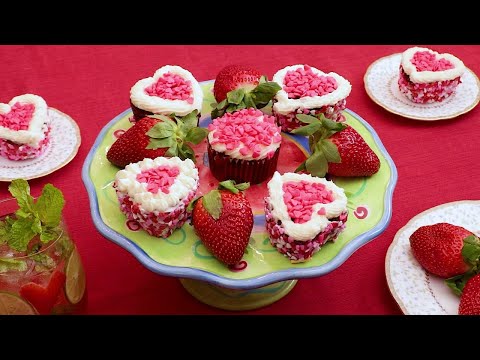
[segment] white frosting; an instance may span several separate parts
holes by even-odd
[[[44,123],[49,123],[48,110],[47,104],[43,98],[37,95],[31,94],[24,94],[13,98],[8,104],[0,103],[0,114],[6,114],[10,112],[13,105],[18,102],[22,104],[33,104],[35,108],[27,130],[18,130],[18,131],[7,128],[0,125],[0,138],[20,144],[25,144],[33,147],[37,147],[40,141],[44,140],[45,135],[43,130],[42,130]]]
[[[310,240],[325,229],[330,222],[327,218],[333,218],[337,217],[347,209],[347,199],[343,189],[339,187],[331,181],[328,181],[324,178],[314,177],[308,174],[288,173],[281,175],[277,170],[267,185],[270,199],[270,203],[273,207],[272,214],[275,220],[280,220],[284,229],[286,234],[299,241],[306,241]],[[317,183],[324,184],[328,190],[332,191],[334,201],[325,204],[319,203],[313,205],[311,218],[308,222],[302,223],[294,223],[289,216],[287,207],[284,201],[283,184],[287,182],[299,182],[303,180],[312,183]],[[325,208],[327,214],[319,216],[318,212],[321,208]]]
[[[351,91],[351,86],[350,82],[341,76],[333,72],[327,74],[313,67],[311,67],[312,72],[318,75],[325,76],[331,76],[337,81],[337,89],[330,93],[320,96],[308,96],[297,99],[288,99],[288,93],[283,89],[284,85],[284,79],[288,71],[293,71],[299,68],[303,68],[305,65],[292,65],[277,71],[273,77],[273,81],[278,83],[282,88],[275,96],[276,102],[274,103],[273,108],[276,113],[285,115],[298,109],[307,109],[320,108],[327,105],[334,105],[339,101],[348,97]]]
[[[155,114],[159,114],[170,115],[172,112],[179,116],[184,116],[196,109],[200,113],[202,108],[203,98],[203,92],[198,82],[189,71],[179,66],[165,65],[156,71],[153,77],[146,78],[138,81],[130,90],[130,98],[133,104],[134,105],[142,110],[151,112]],[[186,100],[170,100],[155,96],[150,96],[145,90],[145,89],[158,81],[158,79],[168,72],[181,76],[183,79],[191,81],[193,103],[189,104]]]
[[[115,177],[115,182],[119,191],[128,195],[133,201],[139,205],[140,209],[149,212],[164,212],[172,210],[182,201],[186,198],[191,191],[197,189],[199,180],[198,171],[191,159],[182,160],[177,157],[168,158],[164,157],[158,157],[154,159],[147,158],[139,162],[127,165],[124,170],[118,171]],[[144,171],[161,166],[163,165],[176,166],[179,168],[179,173],[175,179],[174,183],[170,186],[168,195],[160,190],[155,194],[147,190],[147,182],[140,182],[136,179],[137,175]]]
[[[411,81],[415,83],[428,83],[455,79],[463,74],[465,70],[465,65],[459,58],[447,53],[441,54],[427,48],[419,47],[412,47],[403,52],[402,55],[401,64],[406,74],[409,75]],[[443,58],[450,61],[454,66],[454,68],[442,71],[417,71],[416,66],[411,61],[415,53],[421,51],[427,51],[436,55],[437,59]]]
[[[214,139],[213,134],[218,130],[211,130],[208,135],[208,140],[214,150],[220,153],[223,153],[228,156],[232,158],[244,160],[260,160],[266,158],[269,153],[276,150],[280,147],[281,141],[277,143],[273,143],[273,137],[271,144],[267,146],[262,144],[259,144],[261,148],[260,155],[253,159],[253,152],[249,150],[249,154],[242,155],[239,150],[245,146],[243,142],[239,140],[239,145],[235,148],[231,150],[227,150],[226,145],[220,142],[212,144],[211,143]],[[264,117],[263,115],[256,118],[260,122],[264,122]],[[281,130],[279,127],[274,136],[281,135]],[[276,126],[273,123],[272,126]]]

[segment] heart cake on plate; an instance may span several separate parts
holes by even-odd
[[[273,99],[273,106],[272,111],[283,131],[289,132],[298,127],[302,126],[302,123],[296,119],[296,114],[303,114],[316,115],[322,113],[327,118],[336,121],[344,121],[345,119],[342,113],[346,106],[346,99],[349,95],[351,91],[351,86],[350,82],[341,76],[333,72],[327,74],[322,71],[307,65],[295,65],[288,66],[276,72],[272,79],[283,88],[278,91]]]
[[[165,65],[157,70],[152,77],[139,80],[130,90],[130,102],[133,113],[132,121],[134,122],[148,115],[160,114],[168,116],[174,114],[181,117],[187,115],[196,109],[199,117],[201,112],[203,99],[203,92],[198,82],[189,71],[179,66],[173,65]]]
[[[413,102],[422,104],[429,103],[441,102],[453,94],[458,86],[461,82],[461,77],[465,70],[465,66],[461,60],[454,56],[447,53],[441,54],[428,48],[418,47],[412,47],[403,52],[399,69],[399,77],[398,84],[400,92]]]
[[[47,105],[44,99],[38,95],[30,94],[24,94],[13,98],[8,104],[0,103],[0,156],[4,157],[11,160],[24,160],[38,157],[45,151],[50,142],[50,132],[51,128]]]
[[[347,206],[347,198],[343,190],[331,181],[306,174],[290,173],[283,173],[276,172],[268,183],[268,195],[265,199],[265,206],[266,226],[271,244],[282,254],[289,258],[292,263],[306,262],[328,241],[334,241],[345,227],[348,215]]]
[[[154,159],[147,158],[139,162],[130,164],[116,173],[115,180],[113,185],[119,200],[121,211],[126,215],[128,219],[137,221],[143,229],[153,236],[166,238],[172,234],[174,230],[183,226],[189,216],[187,208],[188,204],[195,196],[199,182],[198,170],[191,159],[182,160],[178,157],[158,157]]]

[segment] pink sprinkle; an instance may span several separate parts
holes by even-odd
[[[164,99],[171,100],[181,100],[185,101],[190,104],[193,104],[192,90],[191,81],[187,81],[183,78],[177,74],[173,74],[168,72],[161,77],[157,80],[157,82],[144,89],[146,93],[151,96],[157,96]]]
[[[254,158],[258,158],[265,147],[281,142],[280,128],[275,123],[275,118],[265,114],[257,109],[250,108],[230,113],[226,113],[221,117],[215,118],[212,123],[207,127],[209,131],[216,131],[212,134],[216,141],[211,141],[210,144],[219,143],[224,144],[227,150],[239,149],[240,155],[245,156],[250,155]]]
[[[287,72],[284,78],[284,86],[283,90],[287,92],[289,98],[294,99],[305,97],[322,96],[332,92],[337,89],[338,85],[334,77],[319,75],[313,72],[311,67],[305,64],[303,68],[299,68]]]
[[[176,177],[180,174],[180,169],[176,166],[163,165],[158,167],[143,171],[136,176],[136,180],[143,183],[147,183],[147,191],[155,194],[161,191],[167,195],[170,191],[170,187],[174,182]]]
[[[16,131],[23,130],[28,130],[35,108],[34,104],[23,104],[16,102],[11,108],[10,112],[4,114],[0,114],[0,126]]]
[[[410,60],[412,64],[416,66],[417,71],[442,71],[454,68],[454,65],[448,60],[444,58],[437,59],[435,54],[428,51],[419,51],[414,54],[412,59]]]
[[[318,203],[326,204],[334,201],[333,193],[324,186],[326,185],[319,183],[310,183],[306,181],[296,182],[291,181],[283,184],[283,188],[284,194],[283,198],[287,207],[288,213],[294,223],[304,223],[310,221],[313,210],[313,206]],[[317,213],[320,215],[326,215],[326,210],[322,207]]]

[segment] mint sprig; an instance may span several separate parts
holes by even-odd
[[[247,91],[243,88],[233,90],[227,93],[227,98],[219,103],[211,103],[212,109],[211,115],[212,119],[223,116],[227,111],[229,113],[251,107],[258,109],[265,107],[281,88],[281,86],[275,82],[269,82],[265,76],[261,76],[259,83],[253,90]]]
[[[56,229],[60,223],[62,212],[65,202],[62,192],[51,184],[46,184],[36,202],[30,194],[30,188],[27,181],[23,179],[14,179],[9,186],[9,191],[17,201],[19,209],[15,213],[14,217],[8,216],[0,222],[0,243],[4,242],[11,248],[17,251],[26,251],[29,243],[34,237],[38,235],[42,243],[47,243],[55,238],[58,234]]]
[[[164,155],[172,157],[177,156],[184,160],[188,158],[196,162],[194,151],[190,144],[198,145],[208,134],[208,130],[197,126],[198,118],[198,111],[196,110],[182,117],[171,114],[170,117],[163,115],[152,115],[152,117],[162,120],[156,124],[146,133],[151,139],[146,149],[169,148]]]
[[[308,136],[311,155],[303,162],[298,166],[295,172],[306,170],[311,174],[318,177],[324,177],[328,170],[328,163],[341,163],[341,158],[337,146],[329,139],[332,135],[348,127],[344,124],[327,119],[323,114],[319,114],[318,117],[304,114],[297,114],[296,118],[306,125],[292,130],[292,133],[304,136]]]

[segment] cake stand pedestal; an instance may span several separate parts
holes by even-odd
[[[226,310],[235,311],[242,311],[260,308],[271,304],[286,296],[293,288],[296,284],[298,280],[288,280],[275,283],[262,287],[251,289],[242,290],[226,288],[203,281],[183,278],[180,281],[184,288],[194,297],[198,300],[210,306]]]

